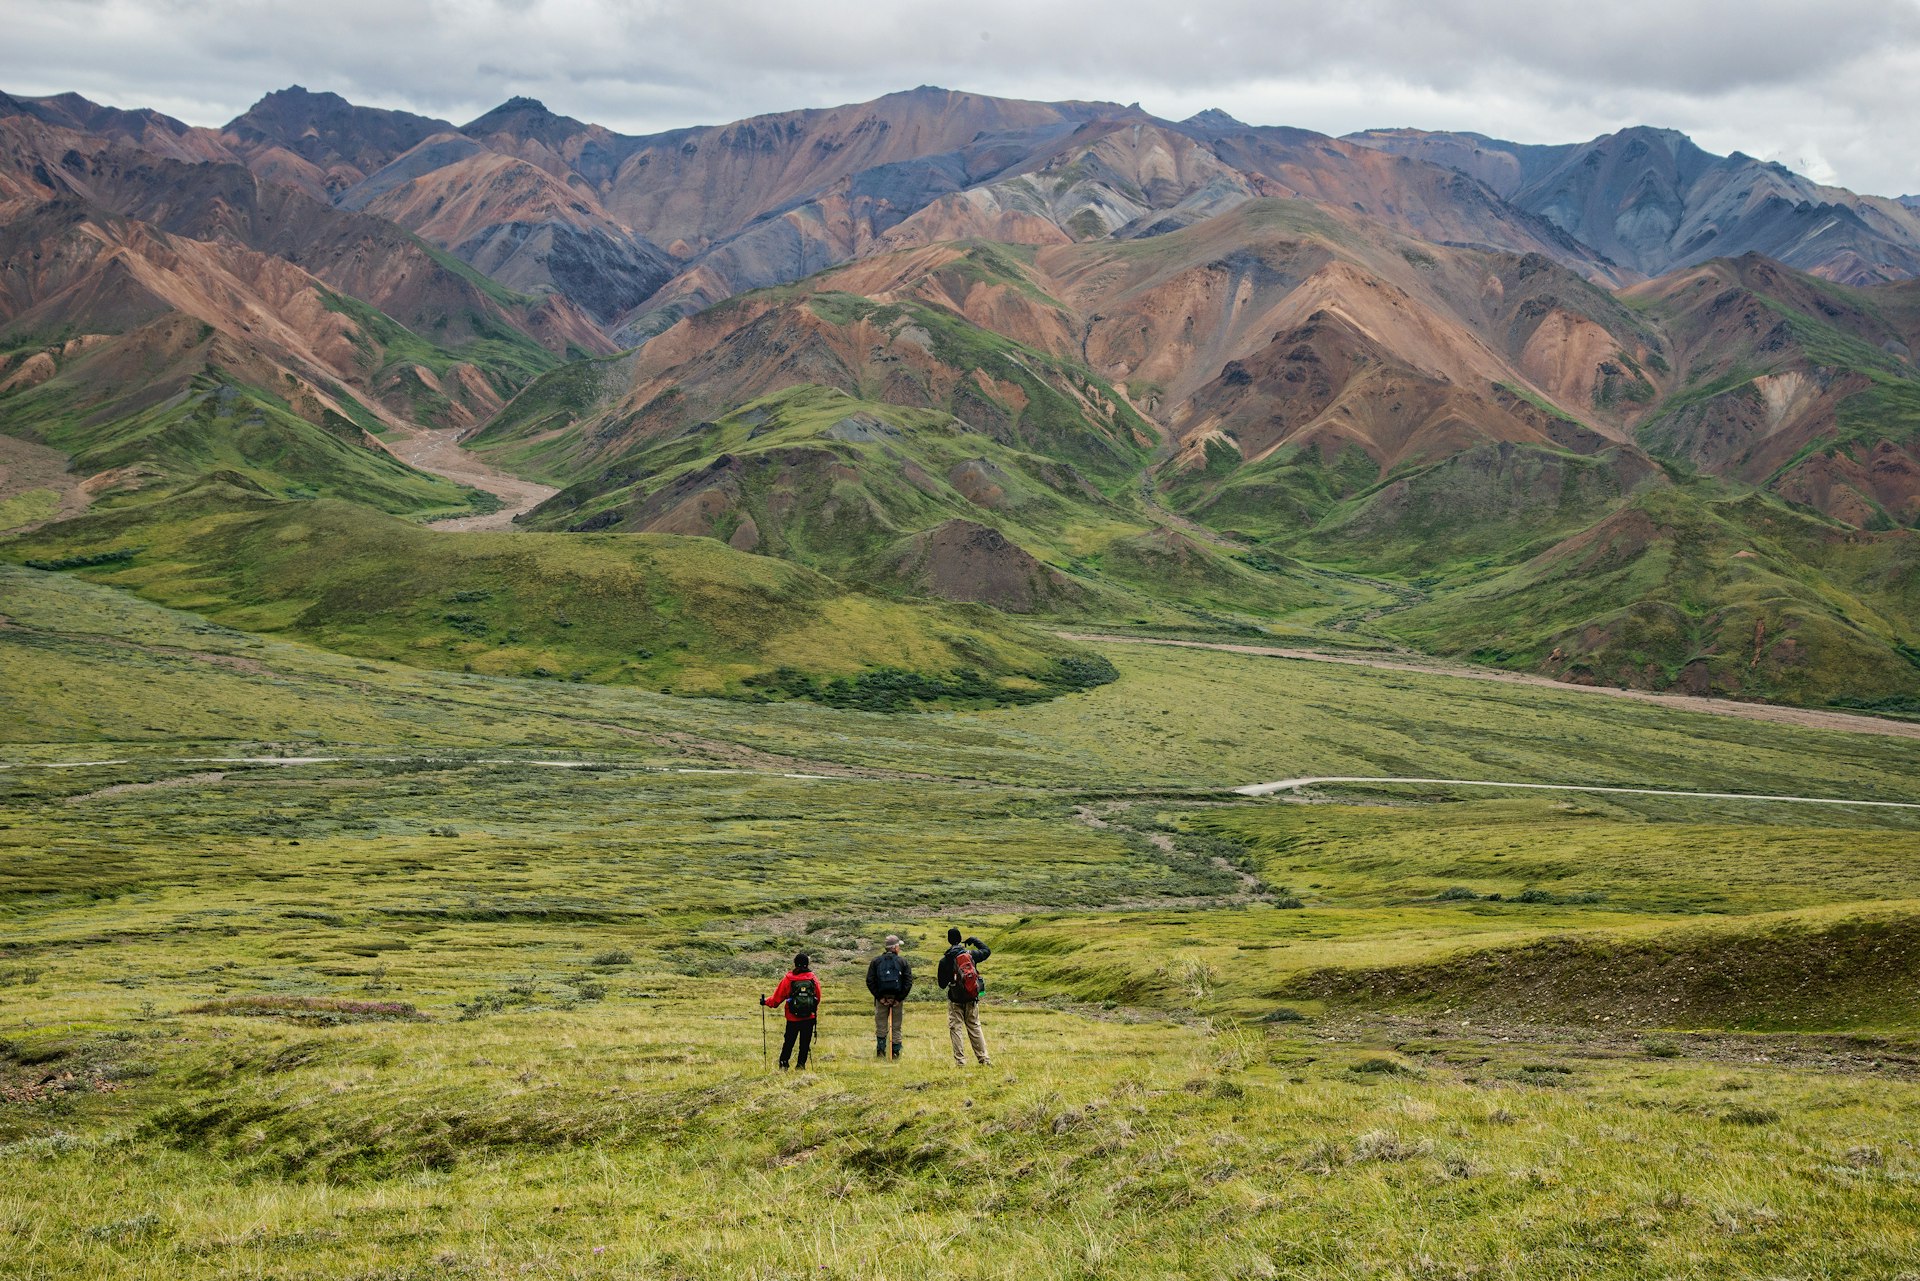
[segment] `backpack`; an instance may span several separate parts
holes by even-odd
[[[899,998],[904,988],[901,959],[897,954],[889,951],[882,954],[876,962],[876,987],[878,996],[888,998]]]
[[[964,1000],[969,1001],[977,1000],[984,987],[984,982],[969,951],[962,949],[955,954],[952,987],[962,993]]]
[[[819,1007],[819,990],[817,981],[812,978],[799,978],[792,982],[788,999],[789,1012],[797,1018],[811,1018],[815,1016]]]

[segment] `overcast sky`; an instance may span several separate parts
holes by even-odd
[[[925,83],[1016,97],[1131,100],[1172,119],[1215,106],[1251,123],[1297,125],[1337,134],[1375,125],[1472,130],[1525,142],[1576,141],[1634,123],[1679,127],[1713,152],[1742,151],[1866,193],[1920,192],[1920,0],[1422,0],[1105,0],[896,0],[307,0],[0,0],[0,90],[32,95],[71,90],[116,106],[153,106],[194,124],[222,125],[266,91],[297,83],[369,105],[404,108],[463,122],[515,93],[539,97],[553,110],[633,133],[859,100]]]

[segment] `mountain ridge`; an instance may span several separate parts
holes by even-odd
[[[102,516],[226,474],[278,502],[333,498],[407,517],[472,516],[491,500],[400,464],[384,437],[472,451],[555,493],[516,524],[564,536],[689,535],[801,567],[870,600],[939,600],[1041,618],[1429,649],[1559,676],[1759,697],[1920,708],[1920,556],[1920,237],[1908,206],[1830,189],[1744,156],[1714,157],[1675,132],[1641,128],[1549,148],[1405,129],[1343,139],[1204,111],[1179,123],[1108,103],[1041,103],[923,87],[864,102],[635,138],[514,98],[460,125],[293,87],[215,131],[71,98],[0,98],[0,430],[69,455]]]

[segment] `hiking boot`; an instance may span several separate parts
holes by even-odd
[[[883,1059],[887,1057],[887,1040],[883,1038],[876,1038],[876,1057]]]
[[[893,1042],[892,1048],[891,1058],[897,1061],[901,1056],[903,1045],[899,1042]]]

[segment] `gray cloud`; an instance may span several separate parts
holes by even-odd
[[[1244,119],[1340,132],[1383,123],[1470,129],[1524,141],[1571,141],[1636,122],[1682,127],[1714,150],[1741,149],[1865,191],[1920,190],[1920,144],[1907,89],[1920,71],[1920,0],[1828,0],[1816,10],[1801,0],[1616,0],[1612,5],[1511,0],[1348,0],[1190,0],[1178,13],[1162,3],[1114,0],[1101,7],[1011,0],[876,5],[824,0],[332,0],[326,5],[268,0],[0,0],[0,87],[26,94],[73,90],[119,106],[151,105],[198,124],[223,124],[266,90],[297,82],[364,102],[464,120],[517,92],[540,97],[556,110],[634,133],[862,99],[924,82],[1018,96],[1135,99],[1166,115],[1217,105]]]

